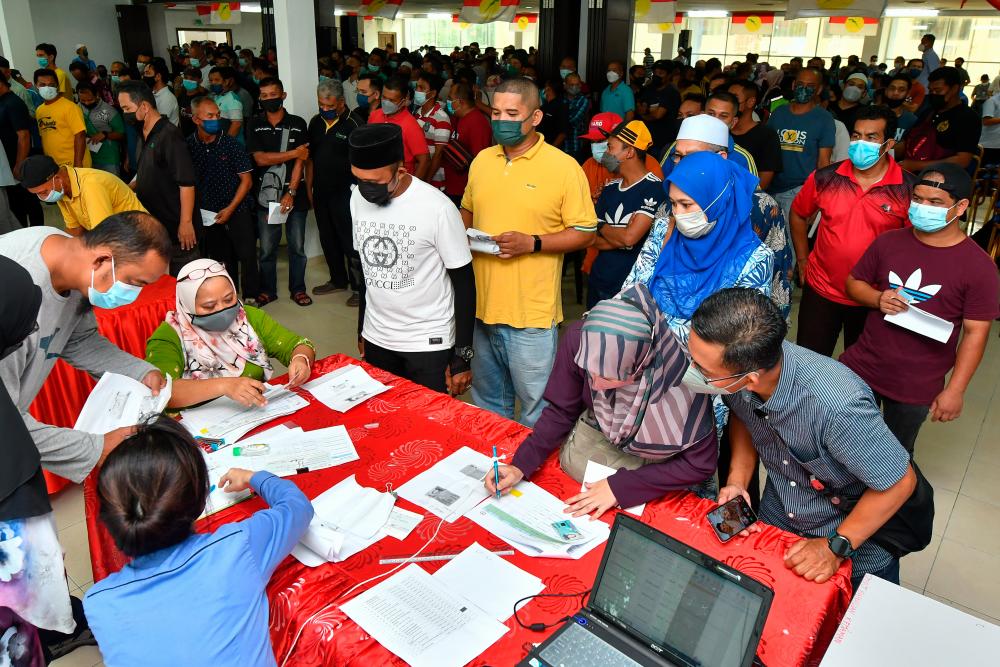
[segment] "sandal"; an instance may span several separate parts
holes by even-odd
[[[303,291],[304,292],[297,292],[292,295],[292,300],[300,306],[308,306],[312,304],[313,300],[309,297],[307,293]]]
[[[260,293],[256,299],[257,307],[261,308],[272,302],[277,300],[277,296],[272,296],[265,293]]]

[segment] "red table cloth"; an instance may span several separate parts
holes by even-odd
[[[132,304],[111,310],[94,308],[99,332],[121,349],[140,358],[145,358],[146,342],[153,332],[164,320],[165,313],[175,307],[175,278],[165,275],[155,283],[144,287],[138,298]],[[61,360],[57,360],[50,374],[29,409],[30,414],[42,423],[71,429],[96,382],[86,373],[75,369]],[[70,481],[45,471],[49,493],[55,493],[69,485]]]
[[[488,454],[493,444],[509,457],[528,432],[524,427],[486,411],[429,390],[362,363],[370,375],[394,388],[341,415],[304,394],[312,403],[292,416],[269,423],[291,422],[309,430],[337,424],[345,425],[361,458],[356,462],[295,476],[296,483],[311,499],[353,473],[360,484],[383,490],[389,485],[395,488],[464,445]],[[818,664],[850,600],[850,568],[847,564],[826,584],[809,583],[783,567],[783,551],[799,537],[769,526],[751,536],[721,544],[703,518],[714,503],[680,491],[646,505],[642,520],[772,587],[776,593],[758,650],[767,667]],[[338,596],[370,577],[390,571],[394,566],[377,564],[380,558],[412,555],[431,538],[440,520],[429,513],[403,543],[388,537],[342,563],[307,568],[290,556],[280,565],[269,585],[271,637],[279,666],[291,652],[287,665],[361,667],[404,664],[340,611]],[[517,553],[510,561],[545,581],[545,592],[566,593],[585,591],[591,587],[604,549],[598,547],[578,561],[534,558]],[[475,541],[490,549],[509,548],[505,543],[464,517],[442,526],[437,538],[423,553],[456,553]],[[519,628],[513,618],[506,623],[511,630],[471,665],[514,665],[530,648],[553,632],[535,633]],[[101,527],[96,531],[97,499],[88,485],[86,504],[95,580],[119,569],[125,562]],[[519,614],[524,623],[552,623],[578,609],[581,598],[540,598],[527,603]],[[554,455],[531,480],[563,500],[578,492],[580,485],[562,472]],[[258,497],[202,520],[198,530],[211,531],[223,524],[243,519],[265,505]],[[316,363],[313,374],[320,375],[357,360],[336,354]],[[441,561],[420,564],[431,573],[442,565]],[[400,498],[401,507],[423,513],[422,509]],[[614,521],[610,511],[601,520]]]

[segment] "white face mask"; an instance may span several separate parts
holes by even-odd
[[[38,89],[39,95],[46,101],[52,101],[58,96],[59,92],[57,88],[52,86],[40,86]]]
[[[620,76],[617,72],[613,71],[608,71],[606,77],[607,75],[607,81],[612,84],[620,80]]]
[[[687,213],[675,213],[674,217],[677,229],[681,234],[688,238],[695,239],[705,236],[713,229],[717,221],[713,221],[709,222],[704,211],[699,210]]]

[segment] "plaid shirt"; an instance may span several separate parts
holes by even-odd
[[[589,121],[590,101],[586,96],[580,94],[574,98],[564,97],[563,101],[567,106],[567,111],[570,128],[563,145],[563,149],[567,154],[575,156],[579,153],[583,140],[579,136],[586,133]]]

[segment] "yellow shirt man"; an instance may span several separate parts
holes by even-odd
[[[554,234],[570,228],[585,232],[596,232],[597,218],[586,175],[573,158],[548,143],[541,137],[526,153],[509,161],[502,146],[496,145],[481,151],[470,165],[468,184],[462,200],[462,208],[472,212],[474,228],[491,235],[514,231],[530,235]],[[517,328],[549,328],[563,320],[561,292],[562,254],[538,252],[504,260],[488,254],[474,253],[473,265],[476,278],[477,318],[485,324],[504,324]]]
[[[36,119],[42,143],[43,152],[53,158],[58,165],[74,165],[74,148],[76,135],[87,130],[81,108],[70,100],[59,96],[54,100],[39,105],[36,110]],[[84,149],[83,167],[91,167],[90,150]]]
[[[73,101],[74,97],[74,88],[71,82],[71,79],[63,69],[56,67],[53,70],[56,74],[58,82],[58,89],[64,98]]]
[[[135,210],[147,212],[133,191],[123,181],[113,174],[97,169],[67,167],[68,183],[64,190],[64,195],[57,203],[64,220],[66,229],[69,233],[76,235],[83,229],[91,230],[112,214]]]

